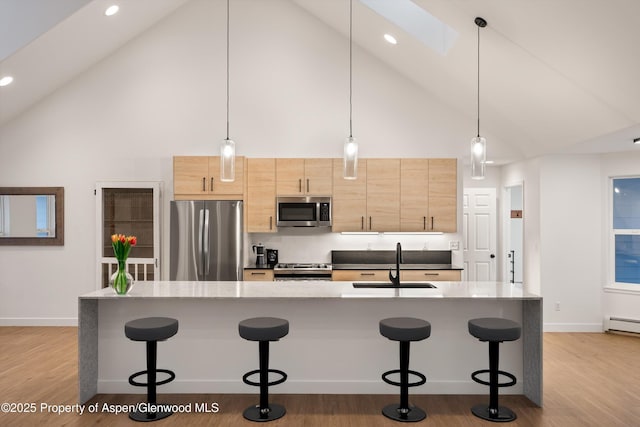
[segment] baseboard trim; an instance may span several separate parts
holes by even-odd
[[[568,332],[601,333],[604,331],[602,323],[543,323],[543,332]]]
[[[20,318],[0,317],[0,326],[78,326],[78,318]]]

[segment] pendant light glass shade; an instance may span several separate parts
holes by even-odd
[[[220,180],[224,182],[231,182],[235,180],[235,144],[233,140],[226,138],[221,145],[220,156]]]
[[[344,179],[356,179],[357,177],[358,144],[355,138],[349,136],[345,141],[344,147],[343,168],[343,175]]]
[[[486,155],[486,138],[478,136],[471,139],[471,179],[484,179],[485,175]]]

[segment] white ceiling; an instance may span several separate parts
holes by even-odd
[[[630,142],[640,135],[640,56],[638,52],[640,29],[636,22],[640,14],[639,0],[412,0],[456,30],[459,38],[446,56],[441,56],[358,1],[353,0],[353,39],[356,44],[423,88],[427,94],[452,107],[470,120],[465,126],[475,130],[477,29],[473,19],[480,15],[488,21],[488,26],[481,30],[480,102],[481,124],[480,133],[488,138],[490,157],[500,163],[552,153],[640,150]],[[172,12],[188,0],[139,0],[122,2],[116,31],[112,20],[104,19],[103,12],[110,1],[93,0],[0,63],[0,74],[12,74],[16,79],[12,85],[0,89],[0,126]],[[348,38],[349,4],[347,0],[289,0]],[[399,39],[396,47],[386,43],[381,37],[386,31]],[[354,56],[353,74],[357,78],[358,60]],[[14,19],[29,17],[23,13]]]

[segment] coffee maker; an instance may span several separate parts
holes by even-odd
[[[253,253],[257,254],[256,255],[256,261],[255,263],[257,267],[262,267],[266,265],[265,254],[265,248],[263,244],[259,243],[260,244],[254,245],[252,247]]]
[[[267,247],[266,251],[266,255],[267,265],[270,267],[274,267],[277,263],[278,265],[278,250],[276,249],[268,249]]]

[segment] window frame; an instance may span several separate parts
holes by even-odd
[[[640,229],[614,229],[614,190],[613,186],[614,180],[629,179],[640,179],[640,175],[626,175],[624,176],[610,176],[608,182],[608,206],[607,225],[606,223],[608,238],[608,257],[609,261],[608,276],[608,282],[607,289],[622,291],[626,293],[636,293],[640,294],[640,283],[616,282],[616,249],[615,240],[617,235],[625,235],[640,236]]]

